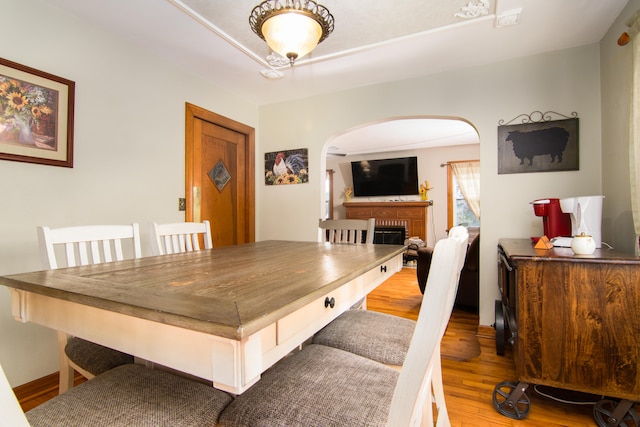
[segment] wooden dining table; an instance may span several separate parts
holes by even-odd
[[[18,321],[35,323],[131,354],[142,360],[211,381],[214,387],[239,395],[260,379],[261,373],[306,341],[315,333],[364,297],[386,279],[401,269],[404,245],[349,245],[288,241],[263,241],[188,253],[158,256],[86,266],[24,273],[0,277],[0,284],[10,288],[12,295],[12,314]]]

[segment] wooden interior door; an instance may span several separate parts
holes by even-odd
[[[215,247],[246,243],[255,241],[255,132],[253,128],[188,103],[186,107],[185,165],[186,183],[185,195],[186,201],[185,220],[198,222],[209,219],[211,225],[213,245]]]

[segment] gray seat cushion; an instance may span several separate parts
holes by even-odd
[[[220,424],[226,427],[245,426],[275,427],[286,426],[385,426],[398,374],[396,370],[362,357],[333,348],[317,345],[309,345],[299,352],[282,360],[265,372],[260,380],[248,390],[234,400],[223,412],[220,417]]]
[[[346,311],[314,336],[313,343],[337,348],[389,365],[402,365],[409,347],[416,323],[415,321],[387,314],[365,310],[354,310]]]
[[[81,339],[74,337],[70,337],[65,348],[66,355],[76,364],[94,375],[98,375],[123,364],[134,363],[134,357],[128,354]]]
[[[93,427],[104,426],[216,426],[221,410],[232,400],[231,396],[210,386],[162,371],[148,368],[135,364],[127,364],[116,368],[94,378],[48,401],[26,413],[27,418],[33,427],[44,426],[89,426]]]

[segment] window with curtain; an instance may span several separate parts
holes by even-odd
[[[448,177],[448,227],[450,228],[456,225],[464,225],[468,227],[480,227],[480,163],[477,159],[469,161],[456,161],[447,163]]]

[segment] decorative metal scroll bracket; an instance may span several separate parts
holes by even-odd
[[[572,112],[570,117],[553,111],[548,111],[543,113],[540,111],[534,111],[529,114],[521,114],[517,116],[511,120],[505,123],[504,119],[500,119],[498,123],[499,126],[508,125],[521,118],[521,124],[534,123],[539,123],[548,122],[553,120],[577,118],[579,113],[575,112]],[[552,115],[559,116],[555,118]]]

